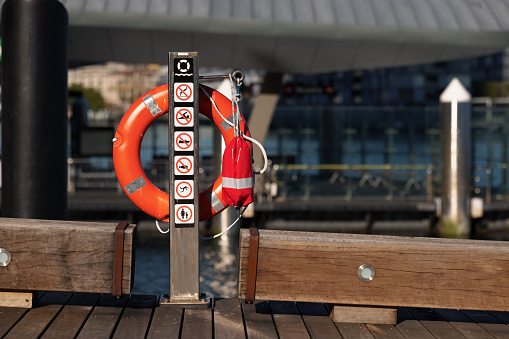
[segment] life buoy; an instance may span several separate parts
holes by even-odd
[[[146,213],[157,219],[164,221],[169,221],[169,194],[161,190],[151,183],[145,174],[140,161],[140,149],[144,134],[153,121],[168,112],[168,85],[162,85],[148,92],[134,102],[124,115],[118,126],[113,143],[113,156],[115,171],[119,182],[126,195],[135,205]],[[199,112],[210,119],[220,131],[227,146],[234,137],[234,128],[225,122],[222,116],[229,120],[232,113],[232,102],[219,92],[209,87],[200,85],[207,94],[200,91],[199,96]],[[223,200],[222,187],[222,176],[220,175],[210,187],[199,194],[199,201],[200,221],[208,219],[224,210],[229,205]],[[245,135],[250,136],[249,130],[244,119],[241,115],[240,129]],[[220,113],[213,107],[215,103]],[[249,146],[252,150],[252,145],[249,141]]]

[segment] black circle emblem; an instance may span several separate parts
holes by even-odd
[[[190,70],[191,66],[188,60],[184,59],[180,59],[177,65],[178,70],[183,73],[187,73]]]

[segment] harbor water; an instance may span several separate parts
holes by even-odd
[[[200,240],[200,292],[215,297],[236,297],[237,293],[238,265],[238,227],[235,227],[219,238],[211,240]],[[138,294],[163,295],[169,293],[169,235],[157,233],[155,223],[143,223],[139,226],[144,229],[151,228],[151,231],[143,231],[138,233],[136,247],[135,270],[134,287],[131,293]]]

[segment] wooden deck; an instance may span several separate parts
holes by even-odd
[[[38,306],[32,309],[10,308],[0,308],[0,338],[164,338],[292,338],[487,338],[509,338],[509,312],[496,312],[411,308],[400,308],[398,314],[398,325],[384,325],[333,323],[328,316],[327,305],[314,303],[274,302],[257,301],[253,304],[246,304],[240,299],[216,299],[214,309],[184,309],[161,307],[156,307],[157,297],[137,295],[125,296],[120,299],[115,299],[110,295],[47,292],[41,294]]]

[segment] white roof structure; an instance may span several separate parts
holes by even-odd
[[[434,62],[490,54],[509,47],[509,0],[61,0],[69,12],[69,57],[71,64],[113,61],[140,63],[167,63],[167,51],[198,51],[200,55],[200,66],[215,67],[235,67],[306,73],[385,67]]]

